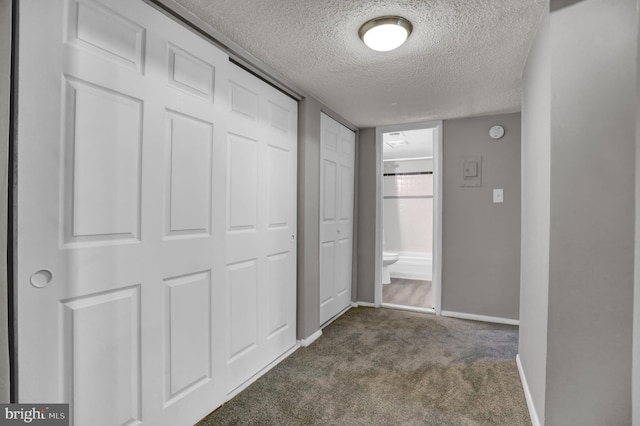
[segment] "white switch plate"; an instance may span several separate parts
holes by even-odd
[[[504,199],[503,193],[503,189],[493,189],[493,202],[496,203],[503,203]]]

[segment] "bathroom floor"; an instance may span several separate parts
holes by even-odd
[[[383,303],[422,308],[432,308],[432,281],[427,281],[391,278],[391,283],[383,286]]]

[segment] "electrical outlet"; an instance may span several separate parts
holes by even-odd
[[[504,199],[503,189],[493,189],[493,203],[503,203]]]

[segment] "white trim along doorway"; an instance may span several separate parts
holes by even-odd
[[[433,179],[433,269],[432,273],[433,309],[415,308],[407,308],[407,310],[414,310],[422,312],[430,312],[441,315],[441,296],[442,284],[441,280],[442,262],[442,144],[443,138],[442,121],[430,121],[405,124],[376,127],[376,238],[375,285],[374,302],[376,307],[383,306],[382,269],[383,247],[383,210],[382,199],[383,183],[382,179],[383,173],[383,152],[382,139],[384,133],[424,129],[432,129],[433,133],[434,164]]]

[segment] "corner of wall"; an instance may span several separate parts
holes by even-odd
[[[319,298],[320,275],[319,266],[319,226],[320,186],[319,182],[320,170],[320,120],[321,106],[319,102],[312,98],[306,98],[299,102],[298,145],[298,199],[297,284],[297,340],[303,340],[313,335],[320,329]]]

